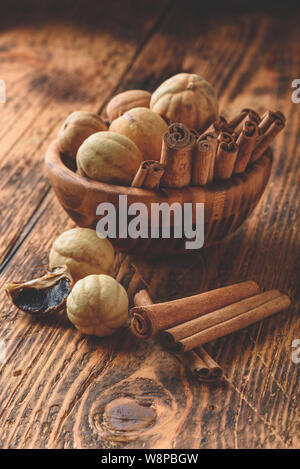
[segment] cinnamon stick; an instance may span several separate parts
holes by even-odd
[[[284,114],[280,111],[273,111],[269,110],[265,112],[265,113],[262,117],[262,119],[259,125],[259,128],[261,132],[261,134],[264,134],[275,121],[278,120],[282,121],[285,125],[285,119],[286,121]]]
[[[205,350],[201,345],[195,349],[185,353],[184,355],[188,361],[188,365],[190,369],[201,381],[212,382],[217,381],[221,379],[223,375],[222,369],[212,358]]]
[[[190,320],[243,299],[253,296],[259,292],[259,288],[256,282],[250,281],[243,282],[223,287],[196,295],[171,301],[143,306],[135,307],[130,310],[131,324],[131,329],[134,335],[141,338],[145,338],[152,337],[160,331]]]
[[[212,140],[203,140],[199,139],[201,140],[197,140],[196,146],[193,154],[192,175],[192,185],[204,185],[208,182],[210,182],[210,168],[214,165],[216,150],[216,143]]]
[[[135,306],[143,306],[151,304],[153,304],[152,298],[151,297],[149,293],[146,289],[142,289],[135,294],[134,298],[134,302]]]
[[[255,306],[252,298],[241,301],[232,306],[235,312],[223,314],[221,310],[215,312],[219,318],[213,321],[205,324],[213,324],[189,336],[176,340],[170,331],[161,333],[160,337],[161,341],[166,347],[178,352],[185,352],[201,345],[245,328],[271,315],[282,311],[286,309],[290,306],[290,300],[287,295],[283,295],[276,291],[262,293],[255,299],[261,299],[261,303]],[[266,298],[270,296],[269,300]],[[233,314],[231,318],[229,316]]]
[[[223,131],[218,135],[217,139],[219,143],[224,142],[230,144],[228,143],[234,142],[234,139],[231,133]]]
[[[194,351],[188,352],[179,358],[184,358],[185,365],[190,369],[193,374],[197,376],[199,380],[204,381],[204,380],[210,382],[218,380],[222,377],[223,373],[221,368],[210,356],[201,346]],[[135,294],[134,299],[134,304],[137,306],[143,306],[153,304],[151,297],[146,289],[142,289]]]
[[[215,166],[215,176],[214,174],[215,179],[229,179],[232,175],[238,151],[238,145],[234,142],[227,143],[225,142],[221,142],[218,147],[216,155]]]
[[[249,109],[242,109],[235,117],[228,122],[228,127],[232,130],[234,130],[245,118],[248,114],[249,113]]]
[[[261,293],[229,305],[223,308],[219,309],[173,327],[162,332],[162,336],[171,336],[169,339],[173,342],[177,342],[218,324],[225,321],[233,318],[273,299],[280,296],[280,292],[276,290],[273,290]]]
[[[142,187],[148,189],[158,189],[159,187],[161,178],[164,172],[164,167],[158,162],[154,160],[147,160],[142,162],[138,171],[131,185],[133,187]]]
[[[258,126],[261,121],[261,117],[259,115],[255,110],[247,108],[247,109],[242,110],[246,113],[243,121],[234,129],[237,136],[236,141],[242,131],[245,121],[251,122],[256,124]]]
[[[190,132],[188,128],[184,125],[179,123],[173,123],[163,137],[161,159],[160,163],[164,166],[165,170],[160,184],[164,187],[179,188],[188,186],[190,184],[192,175],[192,152],[196,139],[195,134]]]
[[[209,183],[213,182],[215,166],[215,162],[217,147],[218,146],[217,135],[215,132],[206,132],[206,133],[199,137],[198,142],[203,141],[210,142],[212,146],[213,144],[214,149],[211,159],[207,183]]]
[[[263,154],[277,135],[284,127],[285,126],[285,122],[281,120],[277,119],[271,125],[263,135],[256,146],[251,156],[250,161],[250,162],[254,162],[258,160]]]
[[[212,124],[215,131],[218,134],[223,131],[229,131],[229,126],[227,121],[225,117],[221,115],[220,115],[216,121]]]
[[[246,120],[242,131],[239,136],[237,140],[238,152],[234,168],[234,174],[239,174],[245,171],[257,141],[258,133],[258,127],[256,123],[250,120]]]
[[[146,162],[142,162],[131,184],[132,187],[136,187],[138,188],[142,187],[148,171],[148,166]]]

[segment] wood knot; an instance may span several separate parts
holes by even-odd
[[[111,402],[106,406],[103,417],[103,421],[107,427],[114,431],[128,431],[140,429],[147,427],[155,421],[156,417],[156,411],[151,407],[139,403],[129,398],[120,398]]]
[[[107,404],[103,412],[102,421],[95,422],[102,437],[117,441],[131,441],[139,437],[144,429],[147,429],[153,425],[157,417],[156,410],[152,407],[150,401],[144,401],[138,402],[133,399],[123,397],[114,400]]]

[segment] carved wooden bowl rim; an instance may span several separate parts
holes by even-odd
[[[156,202],[173,201],[177,201],[185,202],[185,193],[187,196],[187,200],[199,193],[205,194],[229,190],[233,185],[239,184],[241,191],[250,176],[258,171],[265,172],[272,166],[273,154],[271,147],[269,147],[261,158],[251,166],[242,174],[233,175],[230,179],[221,181],[216,181],[205,186],[190,186],[180,189],[174,189],[164,188],[162,193],[156,191],[140,188],[135,188],[128,186],[115,185],[92,180],[79,174],[72,170],[63,162],[62,157],[59,151],[56,139],[49,146],[45,156],[45,161],[48,172],[56,179],[64,180],[66,184],[70,183],[74,186],[83,187],[87,190],[95,193],[115,196],[118,195],[128,195],[131,199],[135,199],[140,202],[145,201],[149,202],[151,199]],[[202,199],[199,196],[193,199]]]

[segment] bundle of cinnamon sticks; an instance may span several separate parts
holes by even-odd
[[[130,310],[131,322],[131,329],[134,335],[143,339],[157,335],[165,347],[176,352],[185,352],[196,349],[206,343],[240,330],[269,316],[289,308],[290,298],[276,290],[261,292],[257,283],[252,281],[246,281],[196,295],[163,303],[151,304],[140,300],[143,292],[138,293],[135,298],[135,307]]]
[[[265,152],[274,139],[285,126],[285,116],[279,111],[266,111],[261,118],[256,111],[247,108],[242,110],[239,114],[229,121],[222,116],[202,135],[180,123],[174,123],[170,125],[167,133],[163,136],[160,162],[147,161],[143,162],[132,184],[133,187],[140,187],[157,190],[161,187],[174,188],[182,188],[191,185],[205,185],[217,180],[225,180],[230,178],[234,175],[244,173],[249,166],[257,161]]]
[[[189,369],[194,376],[196,376],[199,381],[209,383],[215,382],[221,380],[223,373],[222,369],[204,349],[201,345],[194,350],[179,355],[179,358],[183,363],[185,367]],[[151,298],[149,293],[146,289],[142,289],[136,293],[134,297],[134,302],[135,306],[144,306],[153,304],[152,298]]]

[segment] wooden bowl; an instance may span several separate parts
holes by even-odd
[[[59,152],[56,140],[50,146],[46,154],[45,159],[48,177],[58,199],[61,205],[78,226],[94,228],[101,217],[96,215],[96,207],[103,202],[110,202],[115,206],[118,215],[119,201],[119,195],[127,195],[128,205],[135,202],[143,202],[147,207],[150,214],[150,204],[166,202],[170,204],[174,202],[185,203],[204,203],[205,235],[204,247],[222,239],[235,231],[250,214],[257,204],[263,193],[269,178],[272,164],[272,151],[269,147],[264,155],[241,175],[235,175],[228,180],[215,182],[203,187],[198,186],[181,189],[165,189],[161,192],[143,189],[107,184],[91,180],[76,173],[73,161],[68,161]],[[110,239],[118,250],[133,254],[140,254],[153,257],[163,255],[181,254],[185,252],[194,253],[196,250],[185,250],[185,238],[177,239],[172,237],[168,239],[141,239],[121,238]]]

